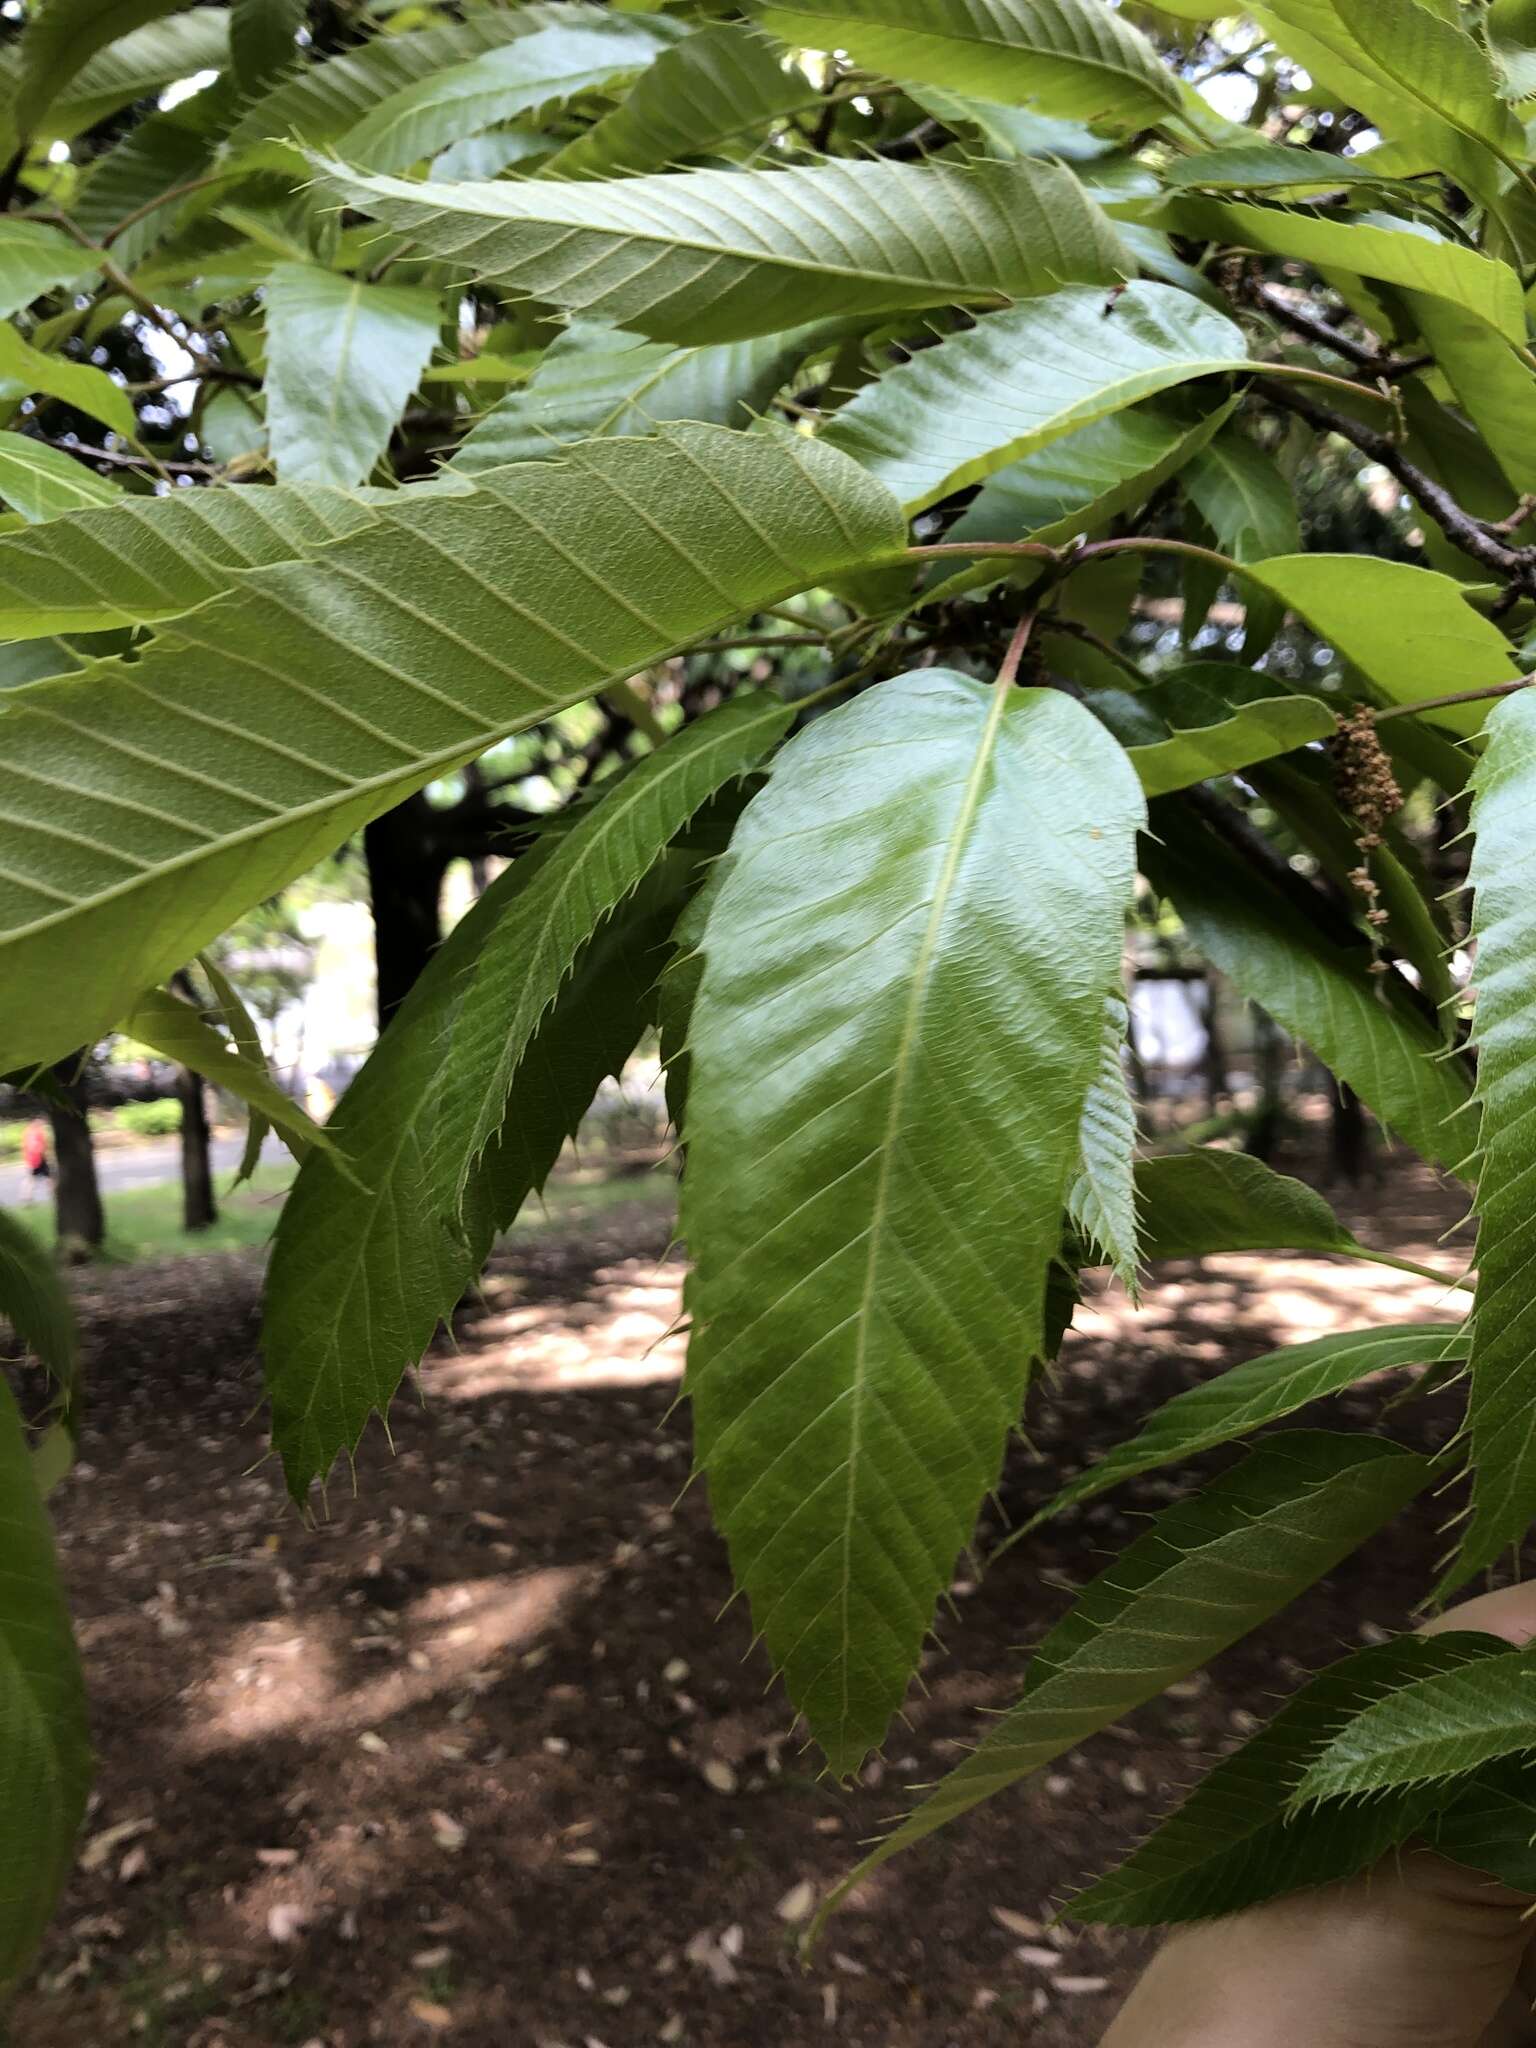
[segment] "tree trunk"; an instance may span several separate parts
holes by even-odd
[[[48,1112],[53,1138],[56,1228],[60,1248],[66,1258],[79,1261],[100,1250],[105,1238],[105,1220],[95,1168],[93,1142],[88,1117],[84,1062],[86,1054],[82,1051],[57,1062],[52,1071],[70,1105],[69,1109],[49,1102]]]
[[[1219,1114],[1221,1105],[1231,1094],[1219,1010],[1219,983],[1214,975],[1208,974],[1204,982],[1205,997],[1203,1015],[1206,1038],[1203,1061],[1208,1113],[1213,1118]]]
[[[371,822],[365,829],[364,843],[374,924],[377,983],[377,1012],[381,1031],[386,1026],[435,952],[441,937],[439,902],[444,869],[432,808],[419,793]]]
[[[1329,1177],[1355,1187],[1362,1180],[1371,1158],[1369,1135],[1363,1105],[1358,1095],[1344,1081],[1336,1081],[1330,1126]]]
[[[1281,1139],[1284,1121],[1282,1083],[1285,1043],[1282,1033],[1262,1007],[1255,1006],[1253,1013],[1258,1067],[1259,1098],[1255,1117],[1244,1142],[1244,1151],[1266,1163],[1272,1163]]]
[[[202,1077],[184,1066],[177,1071],[176,1095],[181,1107],[181,1164],[183,1191],[183,1228],[190,1233],[210,1228],[219,1219],[214,1194],[205,1084]]]
[[[485,781],[482,765],[478,761],[469,764],[463,771],[464,796],[471,803],[485,803]],[[477,899],[483,894],[489,879],[486,854],[480,852],[469,856],[468,865],[472,895]]]

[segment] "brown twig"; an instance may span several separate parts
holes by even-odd
[[[196,475],[206,477],[220,476],[223,472],[215,466],[200,462],[164,460],[147,451],[141,454],[114,451],[72,441],[50,440],[40,434],[28,437],[68,455],[79,456],[90,462],[98,462],[122,468],[145,468],[162,473]]]
[[[1341,333],[1321,317],[1295,304],[1278,288],[1261,280],[1253,280],[1246,289],[1253,301],[1297,333],[1340,356],[1375,377],[1395,381],[1433,363],[1430,354],[1396,357],[1375,346],[1363,344]]]
[[[129,228],[161,207],[169,205],[190,193],[218,183],[227,182],[241,173],[234,169],[224,169],[188,181],[159,194],[137,207],[114,224],[103,238],[103,246],[109,246]]]
[[[1005,689],[1016,682],[1023,657],[1028,647],[1036,615],[1031,609],[1021,616],[1012,634],[996,679],[999,688]]]
[[[1515,694],[1536,682],[1536,673],[1512,679],[1498,684],[1481,686],[1378,709],[1372,712],[1373,723],[1379,724],[1395,718],[1478,701],[1500,699]]]
[[[1530,581],[1536,558],[1529,550],[1513,550],[1491,535],[1438,483],[1406,458],[1398,444],[1386,433],[1281,386],[1266,384],[1264,396],[1272,403],[1299,416],[1318,431],[1339,435],[1388,471],[1413,496],[1457,548],[1497,576],[1514,579],[1523,589]]]

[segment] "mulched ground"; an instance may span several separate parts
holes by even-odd
[[[56,1502],[92,1692],[101,1771],[81,1857],[37,1978],[13,2016],[15,2048],[364,2048],[618,2048],[668,2041],[708,2048],[1088,2046],[1145,1953],[1141,1937],[1049,1925],[1054,1903],[1132,1842],[1152,1815],[1311,1665],[1405,1619],[1430,1580],[1441,1502],[1396,1528],[1218,1665],[876,1876],[841,1915],[807,1973],[793,1955],[795,1923],[868,1835],[960,1754],[984,1709],[1012,1697],[1030,1644],[1093,1571],[1199,1470],[1150,1476],[1017,1546],[983,1577],[965,1566],[905,1724],[852,1788],[820,1781],[736,1606],[700,1488],[687,1490],[686,1415],[672,1412],[681,1344],[668,1334],[680,1275],[654,1204],[612,1210],[580,1241],[529,1243],[497,1261],[481,1304],[424,1371],[424,1401],[397,1405],[393,1456],[377,1430],[315,1529],[285,1505],[256,1404],[257,1262],[236,1256],[93,1275],[81,1284],[93,1402],[81,1467]],[[1238,1259],[1167,1268],[1139,1319],[1112,1297],[1087,1314],[1004,1477],[1007,1510],[1017,1518],[1174,1391],[1272,1344],[1384,1317],[1445,1313],[1438,1290],[1397,1274],[1315,1260]],[[1374,1242],[1455,1263],[1434,1241],[1457,1213],[1426,1175],[1402,1166],[1350,1221]],[[1455,1410],[1443,1397],[1394,1414],[1397,1435],[1443,1442]],[[1377,1388],[1335,1403],[1353,1423],[1373,1423]]]

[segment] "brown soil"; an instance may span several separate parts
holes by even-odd
[[[64,1552],[93,1694],[101,1767],[82,1860],[14,2029],[15,2048],[364,2048],[615,2048],[678,2040],[708,2048],[865,2044],[870,2048],[1088,2048],[1145,1952],[1142,1937],[1048,1926],[1054,1903],[1129,1844],[1171,1794],[1310,1665],[1408,1617],[1438,1550],[1433,1505],[1376,1543],[1216,1667],[882,1872],[845,1909],[806,1973],[793,1956],[793,1915],[846,1868],[856,1846],[952,1760],[1017,1685],[1027,1647],[1085,1578],[1193,1473],[1154,1474],[1013,1548],[984,1578],[965,1568],[905,1724],[852,1788],[821,1781],[736,1607],[700,1487],[689,1489],[686,1415],[671,1412],[681,1354],[670,1327],[680,1274],[654,1207],[612,1210],[581,1242],[532,1241],[497,1262],[485,1295],[393,1416],[394,1456],[376,1430],[316,1529],[285,1505],[256,1408],[257,1263],[232,1256],[96,1276],[83,1285],[93,1403],[82,1467],[57,1496]],[[1386,1317],[1445,1313],[1438,1290],[1401,1275],[1321,1260],[1252,1258],[1166,1269],[1139,1320],[1111,1296],[1083,1317],[1002,1489],[1015,1517],[1183,1385],[1274,1343]],[[1433,1241],[1455,1212],[1427,1178],[1403,1167],[1355,1226],[1377,1242],[1454,1263]],[[1438,1398],[1394,1413],[1397,1434],[1443,1442],[1455,1405]],[[1379,1388],[1334,1404],[1359,1426],[1378,1417]]]

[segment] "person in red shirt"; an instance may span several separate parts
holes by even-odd
[[[26,1178],[24,1200],[29,1205],[39,1198],[51,1174],[46,1124],[40,1119],[34,1119],[27,1127],[23,1137],[22,1158]]]

